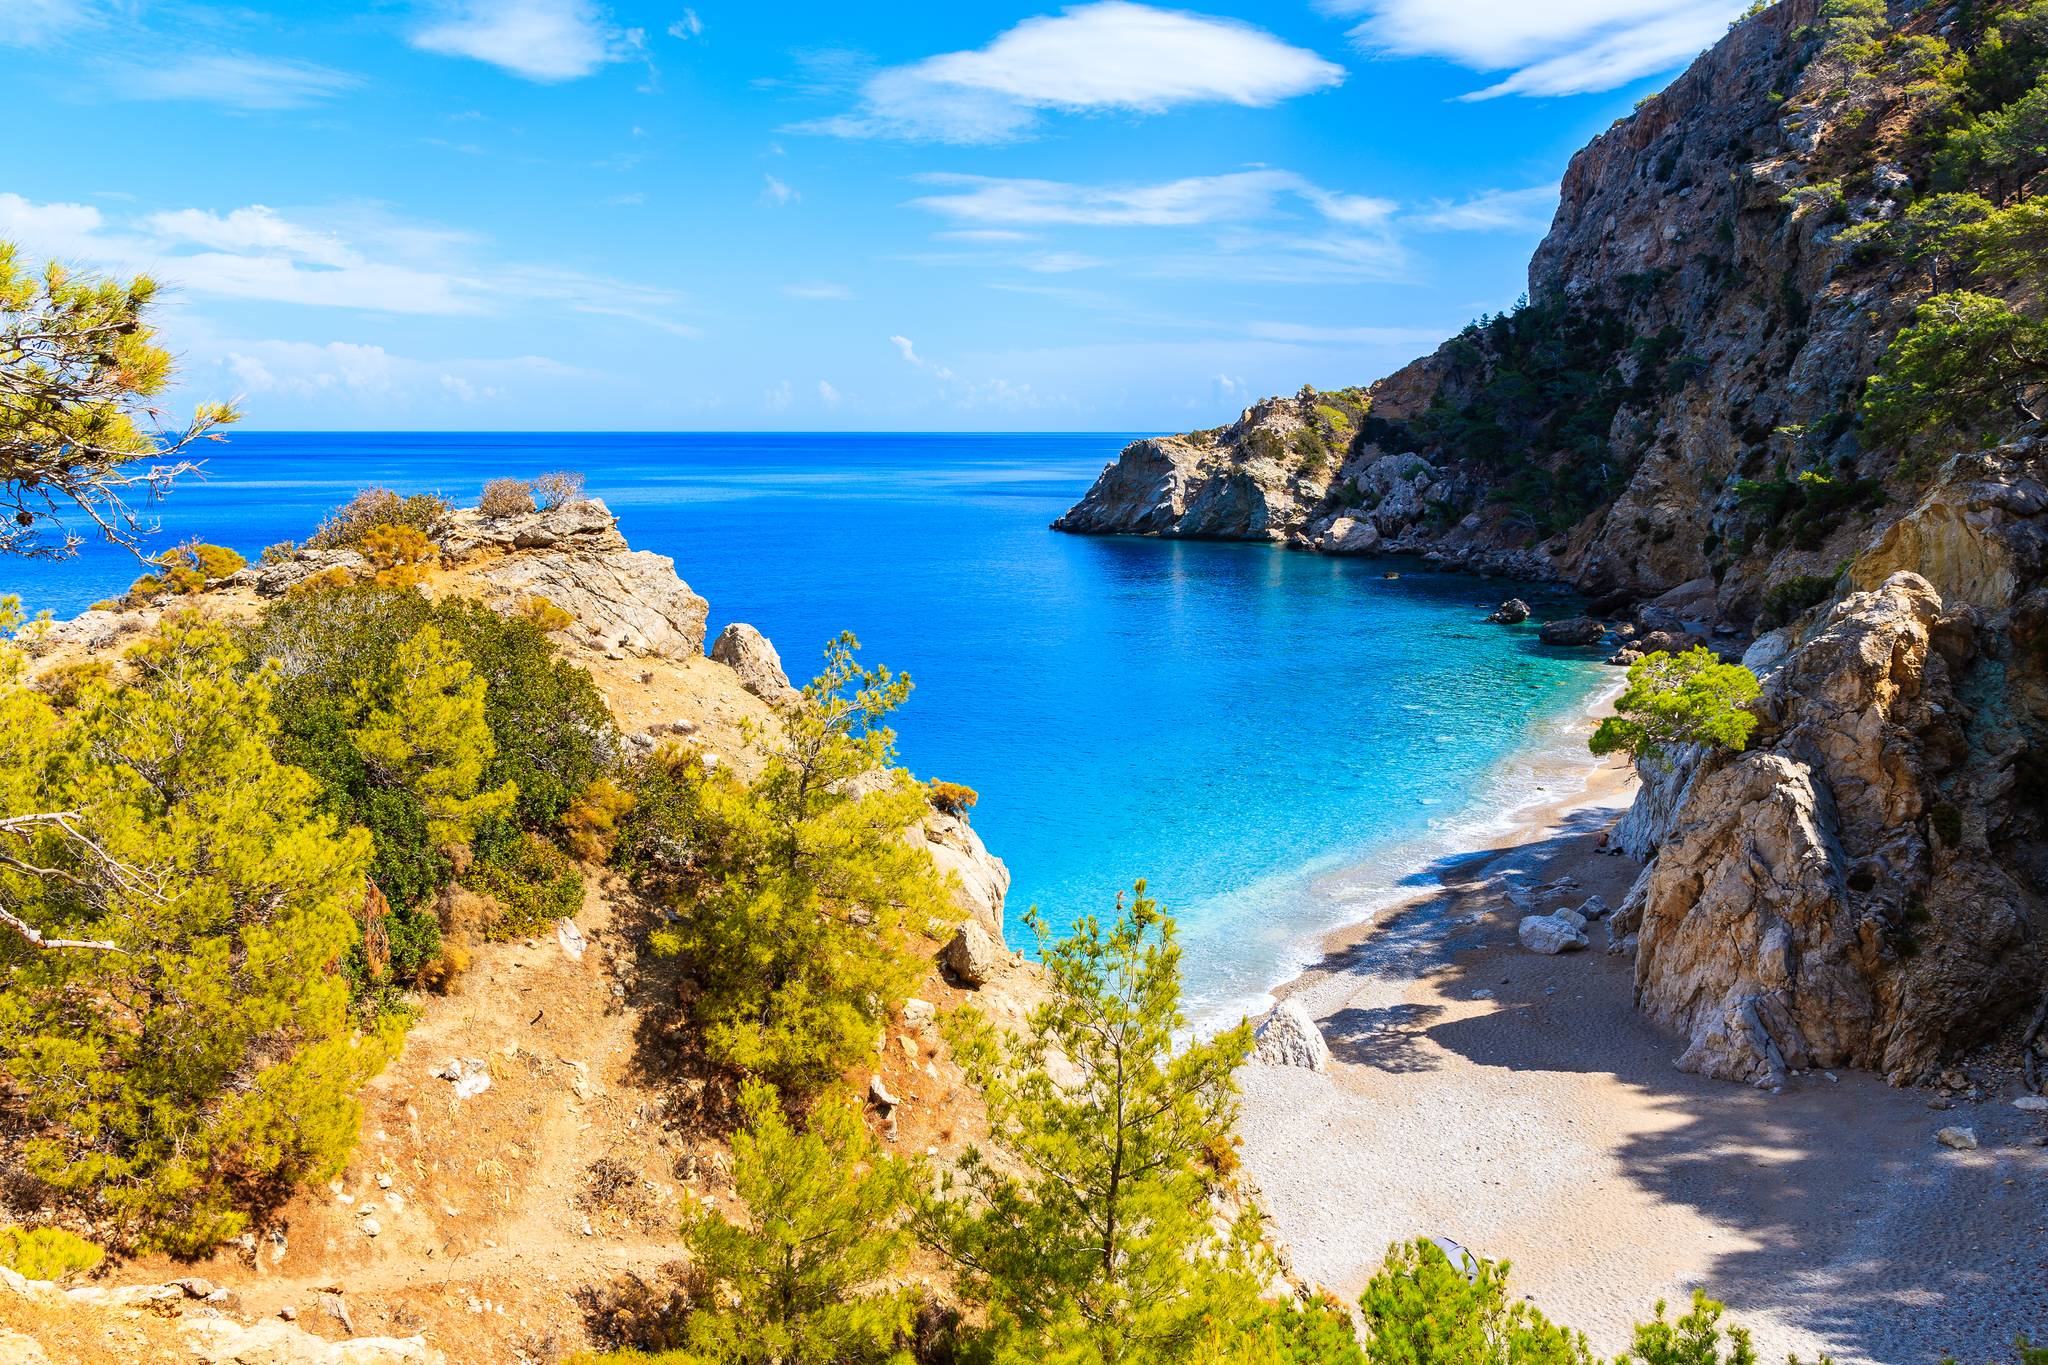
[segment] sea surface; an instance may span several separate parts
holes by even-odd
[[[1122,435],[880,435],[240,433],[157,509],[164,545],[195,536],[255,555],[266,544],[307,535],[325,510],[371,482],[473,502],[486,477],[580,469],[635,547],[665,553],[711,606],[711,631],[741,619],[766,632],[799,682],[834,632],[854,629],[866,659],[909,671],[917,688],[898,719],[901,758],[917,775],[963,781],[981,793],[973,824],[1012,870],[1010,941],[1030,947],[1021,915],[1036,904],[1057,931],[1082,913],[1111,911],[1117,891],[1141,877],[1181,922],[1191,1014],[1210,1021],[1258,1007],[1266,991],[1312,959],[1321,934],[1405,896],[1438,858],[1477,842],[1563,781],[1585,752],[1570,726],[1610,674],[1581,653],[1542,648],[1533,629],[1484,624],[1483,612],[1513,592],[1529,597],[1541,617],[1570,614],[1571,601],[1543,588],[1430,572],[1397,561],[1332,559],[1263,546],[1068,537],[1046,529],[1130,439]],[[122,590],[138,571],[125,554],[95,545],[72,561],[6,565],[0,588],[63,617]]]

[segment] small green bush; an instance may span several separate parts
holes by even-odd
[[[27,1229],[16,1225],[0,1227],[0,1263],[31,1280],[53,1281],[95,1269],[103,1261],[105,1253],[101,1247],[65,1230],[54,1228]]]
[[[526,937],[563,918],[573,918],[582,906],[584,879],[574,860],[547,840],[531,833],[522,833],[492,844],[479,840],[479,860],[462,879],[471,890],[493,897],[501,907],[500,918],[485,929],[490,938],[506,939]]]
[[[1813,606],[1829,599],[1833,594],[1839,576],[1835,574],[1794,576],[1773,584],[1766,591],[1758,618],[1758,626],[1771,628],[1791,622]]]

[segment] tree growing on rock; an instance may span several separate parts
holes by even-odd
[[[1589,740],[1589,747],[1596,756],[1625,751],[1632,759],[1662,759],[1672,745],[1701,744],[1737,751],[1744,749],[1758,719],[1745,708],[1761,693],[1758,680],[1750,670],[1738,664],[1725,664],[1707,648],[1696,646],[1676,655],[1659,652],[1646,657],[1629,666],[1627,686],[1616,702],[1616,715],[1603,719]]]
[[[973,1150],[963,1161],[961,1178],[922,1211],[926,1235],[961,1269],[963,1293],[987,1309],[990,1359],[1104,1365],[1113,1362],[1191,1362],[1233,1358],[1220,1347],[1255,1325],[1274,1328],[1258,1298],[1265,1257],[1251,1213],[1219,1232],[1212,1222],[1213,1151],[1226,1142],[1236,1109],[1233,1072],[1249,1053],[1251,1029],[1245,1024],[1183,1047],[1175,1042],[1186,1023],[1179,1010],[1179,952],[1172,925],[1140,883],[1106,925],[1089,916],[1044,953],[1053,998],[1031,1016],[1029,1036],[1000,1035],[969,1010],[952,1024],[956,1055],[987,1097],[992,1142],[1012,1159],[998,1163]]]
[[[146,275],[123,281],[74,274],[53,262],[36,271],[23,264],[14,245],[0,240],[0,553],[55,557],[72,555],[84,539],[69,519],[107,540],[134,549],[153,526],[132,503],[166,493],[176,479],[197,467],[186,455],[239,416],[229,404],[201,404],[182,428],[166,428],[154,400],[169,385],[174,365],[150,321],[158,288]]]
[[[711,1058],[736,1071],[765,1079],[799,1103],[872,1051],[880,1029],[913,977],[900,925],[923,926],[945,911],[948,891],[927,854],[904,843],[903,832],[928,812],[926,792],[893,767],[894,737],[883,721],[908,696],[911,681],[884,668],[864,669],[856,661],[857,640],[845,633],[828,646],[824,670],[766,740],[764,769],[751,784],[722,768],[683,767],[668,799],[688,802],[694,856],[679,891],[679,920],[652,939],[657,952],[683,957],[700,987],[692,1008]]]
[[[8,970],[0,1001],[0,1057],[30,1130],[19,1149],[22,1168],[53,1190],[74,1198],[131,1244],[197,1253],[243,1230],[251,1206],[340,1166],[357,1133],[356,1089],[393,1051],[395,1032],[365,1038],[350,1030],[348,985],[335,968],[354,942],[370,841],[317,811],[317,784],[271,754],[270,671],[246,672],[230,635],[195,618],[174,618],[129,657],[133,682],[88,691],[77,714],[59,716],[35,690],[0,683],[0,904],[15,935],[0,945]]]

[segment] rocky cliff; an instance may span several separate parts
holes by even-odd
[[[1682,1066],[1766,1085],[1805,1067],[1865,1066],[1907,1083],[2036,1010],[2048,969],[2048,598],[2042,587],[2048,447],[2032,436],[1942,463],[1879,439],[1859,419],[1866,382],[1942,273],[1929,254],[1870,249],[1937,190],[1972,189],[2006,203],[2014,190],[1939,168],[1932,148],[1971,116],[2024,95],[2041,78],[2048,51],[2014,6],[1863,5],[1786,0],[1740,22],[1683,75],[1578,152],[1563,178],[1557,217],[1530,264],[1528,299],[1367,388],[1262,401],[1225,428],[1133,443],[1056,526],[1069,532],[1246,538],[1328,553],[1412,553],[1441,564],[1559,580],[1583,590],[1630,650],[1679,647],[1682,634],[1757,639],[1746,660],[1766,681],[1755,742],[1740,756],[1686,750],[1645,766],[1640,797],[1612,837],[1649,865],[1614,924],[1615,948],[1634,952],[1638,1003],[1682,1037]],[[1980,276],[1971,286],[2024,301],[2034,286]]]

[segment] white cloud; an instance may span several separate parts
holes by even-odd
[[[75,29],[96,22],[83,0],[6,0],[0,6],[0,45],[39,46]]]
[[[568,312],[620,317],[686,337],[699,332],[675,317],[683,300],[669,291],[542,265],[486,259],[467,234],[390,219],[374,209],[345,206],[320,211],[321,228],[312,228],[293,215],[256,204],[222,212],[191,208],[145,213],[117,225],[97,207],[73,203],[38,204],[13,193],[0,193],[0,234],[36,254],[112,271],[146,271],[175,290],[191,294],[313,307],[424,315],[488,314],[513,301],[549,304]]]
[[[1326,192],[1295,173],[1282,170],[1251,170],[1147,185],[1095,186],[1067,182],[944,174],[920,176],[923,183],[956,187],[955,192],[918,197],[911,204],[957,221],[1010,226],[1184,226],[1259,219],[1275,213],[1284,198],[1300,198],[1325,217],[1352,227],[1384,222],[1397,207],[1390,201]]]
[[[849,137],[885,137],[962,144],[1001,142],[1029,135],[1043,111],[1157,113],[1188,104],[1227,103],[1256,108],[1341,83],[1346,74],[1341,67],[1250,24],[1116,0],[1067,7],[1059,15],[1028,18],[979,49],[942,54],[874,74],[862,85],[856,110],[802,126],[805,130]]]
[[[1431,229],[1447,231],[1540,230],[1550,225],[1558,203],[1559,184],[1551,183],[1518,190],[1487,190],[1460,201],[1440,201],[1433,208],[1404,216],[1404,222]]]
[[[828,282],[783,285],[781,292],[785,297],[809,301],[844,301],[854,298],[853,291],[843,284]]]
[[[1505,79],[1462,97],[1473,101],[1509,94],[1552,96],[1607,90],[1683,63],[1713,42],[1748,7],[1744,0],[1544,0],[1470,0],[1453,6],[1438,0],[1333,0],[1322,7],[1336,14],[1363,16],[1350,35],[1365,49],[1392,55],[1440,57],[1475,70],[1511,72]]]
[[[120,62],[104,68],[100,92],[111,98],[144,101],[191,101],[213,103],[244,110],[265,111],[299,108],[325,101],[362,83],[352,74],[312,63],[233,53],[206,53],[164,58],[147,62]]]
[[[842,402],[842,395],[830,382],[820,379],[817,385],[817,390],[821,401],[827,408],[835,408]]]
[[[952,371],[946,366],[929,362],[918,354],[911,339],[901,335],[893,335],[888,339],[898,350],[903,359],[914,367],[932,374],[941,381],[950,381],[955,377]]]
[[[546,357],[528,355],[501,359],[422,360],[392,354],[380,346],[348,342],[317,343],[280,340],[233,340],[219,343],[220,363],[246,394],[287,394],[303,397],[319,395],[408,399],[440,392],[467,402],[495,399],[541,382],[577,380],[583,373]]]
[[[764,184],[761,194],[761,202],[777,207],[782,207],[801,200],[801,194],[783,181],[771,174],[764,174]]]
[[[452,0],[437,7],[441,17],[410,34],[411,45],[426,51],[480,60],[537,83],[556,83],[590,75],[605,64],[631,57],[639,45],[637,33],[614,26],[608,13],[591,0]]]
[[[1056,274],[1099,268],[1108,264],[1104,259],[1083,253],[1068,251],[1040,252],[1019,261],[1024,268],[1035,273]]]
[[[776,386],[763,391],[762,400],[764,407],[771,411],[783,411],[788,409],[794,404],[794,390],[791,381],[784,379]]]
[[[701,36],[704,30],[702,20],[694,9],[686,8],[680,18],[668,25],[666,32],[672,37],[686,41],[692,40]]]

